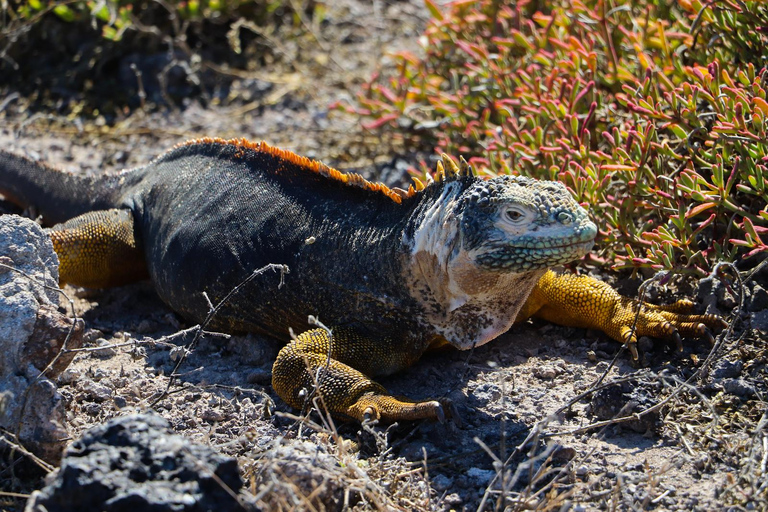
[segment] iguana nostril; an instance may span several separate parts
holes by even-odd
[[[573,220],[573,218],[571,214],[567,212],[560,212],[557,216],[557,220],[561,223],[566,225],[570,224]]]

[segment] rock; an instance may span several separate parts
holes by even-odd
[[[726,359],[721,359],[714,364],[711,374],[714,379],[723,379],[739,377],[743,369],[744,365],[743,361],[739,360],[732,362]]]
[[[642,412],[653,406],[657,403],[656,390],[651,389],[643,382],[624,382],[606,387],[595,392],[590,403],[592,412],[599,420],[608,420]],[[619,425],[640,433],[657,431],[662,421],[658,412],[645,414],[637,418],[620,423]]]
[[[471,467],[466,473],[468,477],[472,480],[477,487],[486,487],[496,475],[496,472],[491,470],[487,470],[475,467]]]
[[[534,370],[534,375],[540,379],[545,380],[552,380],[556,377],[561,373],[555,366],[551,365],[545,365],[543,366],[537,366]]]
[[[98,338],[95,342],[96,345],[103,348],[93,351],[92,354],[95,357],[101,359],[109,359],[113,357],[117,354],[117,350],[111,346],[113,345],[104,338]]]
[[[34,492],[28,502],[24,512],[61,512],[75,510],[98,510],[106,512],[132,512],[149,509],[154,512],[243,511],[242,507],[230,492],[236,495],[242,487],[236,460],[213,451],[210,447],[196,444],[172,431],[167,421],[156,414],[134,414],[113,419],[88,431],[65,450],[60,468],[47,477],[47,485],[41,490]]]
[[[501,388],[497,384],[485,382],[478,385],[471,394],[477,399],[488,403],[492,403],[501,399],[503,393]]]
[[[763,287],[756,283],[752,289],[752,293],[747,308],[748,311],[753,312],[757,312],[762,311],[768,309],[768,291]]]
[[[703,304],[707,313],[716,314],[721,314],[717,307],[717,292],[721,286],[721,283],[715,278],[708,278],[700,280],[699,284],[697,297],[699,302]]]
[[[724,391],[731,394],[744,398],[748,398],[754,396],[757,392],[756,387],[752,383],[740,378],[735,378],[731,379],[727,379],[722,383]]]
[[[345,486],[345,470],[331,454],[327,453],[323,445],[307,441],[295,441],[288,444],[277,444],[266,451],[259,460],[259,470],[256,474],[255,489],[268,484],[273,490],[262,498],[264,510],[292,510],[302,503],[304,508],[310,508],[320,510],[341,510],[344,502]],[[353,491],[350,498],[353,502],[356,498]],[[311,500],[306,504],[307,496],[311,496]]]
[[[83,324],[80,320],[76,323],[58,310],[58,261],[50,239],[35,222],[13,215],[2,215],[0,219],[0,322],[0,392],[6,395],[3,409],[0,413],[0,427],[16,434],[21,444],[49,462],[58,462],[68,434],[64,425],[64,408],[54,380],[67,368],[75,353],[61,354],[62,348],[79,348],[82,344]]]
[[[441,492],[448,490],[452,487],[454,482],[453,479],[441,474],[440,474],[432,478],[432,487],[436,490]]]
[[[768,332],[768,309],[763,311],[757,312],[751,314],[751,321],[752,327],[756,329],[764,332]]]

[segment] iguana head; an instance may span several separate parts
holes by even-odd
[[[445,156],[437,172],[444,178],[427,188],[418,213],[414,218],[413,235],[403,240],[410,254],[412,274],[412,294],[421,301],[428,316],[428,323],[452,344],[463,349],[489,341],[508,329],[540,276],[549,268],[580,258],[591,250],[597,230],[587,213],[573,198],[563,184],[522,177],[502,176],[484,180],[474,177],[467,165],[459,167]]]
[[[591,249],[596,233],[596,226],[590,220],[586,211],[572,197],[563,184],[516,176],[500,176],[487,181],[476,181],[462,193],[456,205],[456,211],[462,248],[469,253],[478,266],[489,271],[508,272],[522,272],[548,268],[571,261],[585,255]]]

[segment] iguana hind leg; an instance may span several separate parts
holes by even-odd
[[[365,375],[376,373],[388,373],[408,366],[421,354],[410,354],[405,351],[391,351],[392,345],[387,339],[369,339],[349,330],[337,329],[333,331],[332,348],[329,353],[331,338],[325,329],[313,329],[303,333],[280,351],[273,367],[272,385],[279,396],[294,408],[302,409],[315,388],[322,398],[322,402],[332,415],[344,419],[363,421],[367,419],[391,421],[425,419],[436,419],[442,421],[451,414],[448,400],[435,400],[415,401],[389,395],[383,387]]]
[[[60,261],[59,280],[61,284],[68,283],[80,286],[99,288],[116,286],[139,280],[147,277],[145,259],[136,237],[132,212],[127,209],[112,209],[90,212],[76,217],[62,224],[57,224],[48,231]]]
[[[548,271],[538,282],[515,321],[521,321],[531,317],[538,317],[562,325],[600,329],[614,339],[627,344],[635,360],[637,356],[636,342],[638,337],[645,336],[675,340],[681,348],[680,337],[711,338],[710,329],[715,330],[725,326],[723,320],[714,315],[690,315],[693,305],[689,300],[681,300],[671,305],[661,306],[643,303],[634,332],[632,328],[637,312],[637,300],[622,296],[607,284],[588,276],[578,276]]]

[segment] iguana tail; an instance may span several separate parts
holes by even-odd
[[[0,150],[0,194],[7,200],[23,208],[34,206],[42,216],[44,224],[49,225],[63,222],[71,218],[89,211],[114,207],[114,203],[119,191],[118,179],[111,177],[96,178],[72,175],[26,157]]]

